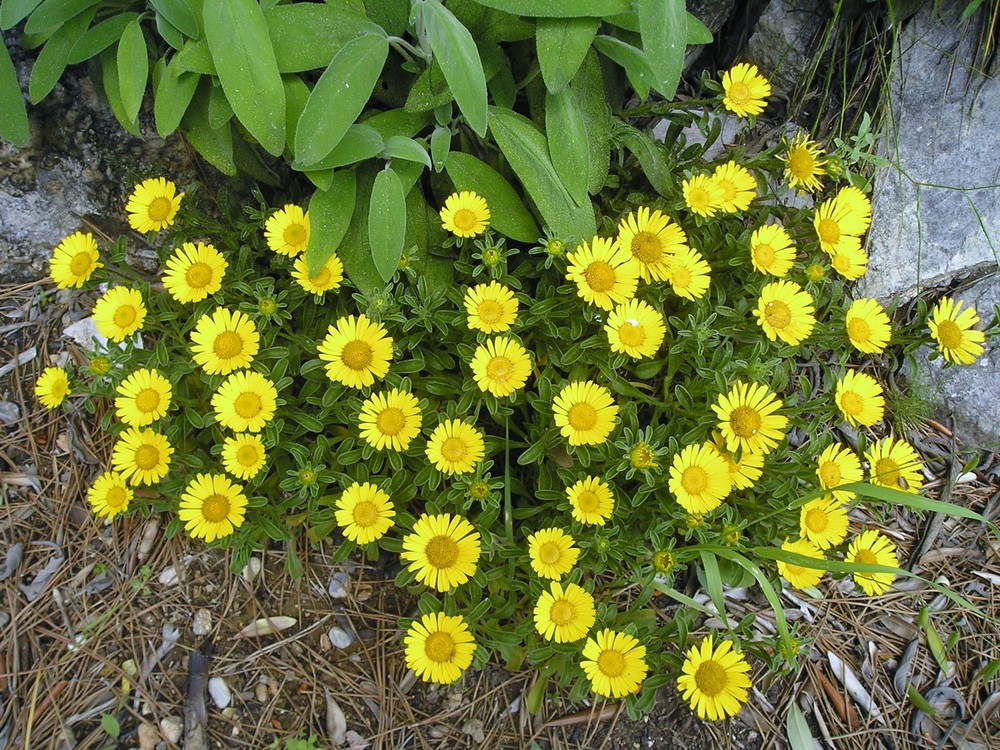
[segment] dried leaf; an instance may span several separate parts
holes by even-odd
[[[242,629],[238,635],[241,637],[257,637],[271,635],[294,626],[298,622],[295,618],[283,616],[264,618],[259,619]]]

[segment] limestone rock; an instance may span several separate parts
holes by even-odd
[[[824,0],[771,0],[761,15],[748,43],[747,60],[756,64],[771,83],[773,96],[787,97],[795,90],[810,58],[812,41],[829,18],[829,4]]]

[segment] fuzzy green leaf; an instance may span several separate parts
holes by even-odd
[[[157,131],[160,136],[165,138],[177,129],[190,104],[201,77],[199,74],[177,71],[176,56],[166,68],[156,85],[154,99],[154,117]]]
[[[318,162],[304,166],[297,162],[291,163],[293,169],[310,171],[341,167],[370,159],[382,153],[384,146],[384,140],[378,131],[366,125],[355,124],[350,126],[344,136],[333,150],[326,156]]]
[[[283,73],[300,72],[325,68],[346,43],[362,34],[381,34],[382,30],[362,13],[352,9],[328,3],[297,3],[289,5],[279,5],[264,12],[279,71]]]
[[[26,108],[20,88],[18,83],[14,66],[5,45],[0,39],[0,137],[22,148],[28,145],[30,138]]]
[[[358,208],[353,214],[348,229],[338,249],[338,253],[344,265],[345,273],[360,292],[367,295],[375,294],[384,288],[384,282],[374,264],[368,237],[368,211],[366,210],[369,205],[376,168],[374,164],[368,163],[357,168],[357,190],[355,204]]]
[[[673,98],[682,72],[687,33],[687,16],[685,8],[685,0],[636,0],[643,50],[653,75],[652,85],[668,100]]]
[[[623,68],[630,82],[640,99],[645,100],[648,96],[650,86],[654,83],[655,79],[646,56],[643,51],[615,37],[606,35],[596,35],[593,44],[600,52]]]
[[[93,6],[98,4],[102,0],[44,0],[31,15],[24,27],[25,34],[43,34],[50,33],[65,25],[67,21],[74,18]]]
[[[647,178],[654,189],[662,195],[667,195],[675,185],[676,179],[671,172],[671,166],[667,161],[662,146],[655,141],[650,134],[625,123],[619,123],[619,128],[616,132],[621,142],[635,155]]]
[[[545,104],[545,125],[549,149],[555,169],[570,195],[577,205],[582,205],[588,200],[589,154],[589,146],[585,121],[572,90],[564,89],[559,94],[546,93]]]
[[[604,186],[608,176],[610,165],[611,113],[605,96],[601,69],[597,53],[591,48],[570,85],[582,113],[587,132],[589,152],[588,194],[597,194]]]
[[[68,65],[77,64],[93,57],[109,47],[120,39],[126,27],[140,16],[136,13],[122,13],[105,20],[88,29],[75,44],[68,57]]]
[[[60,78],[68,63],[69,53],[82,34],[84,29],[77,23],[70,22],[56,30],[45,44],[33,66],[28,86],[29,101],[35,105],[47,96]]]
[[[310,274],[317,275],[331,255],[339,248],[348,230],[354,213],[357,188],[354,170],[342,170],[334,172],[328,189],[315,191],[309,203],[310,239],[305,252]]]
[[[479,53],[472,35],[453,14],[436,0],[428,0],[421,7],[429,41],[434,56],[441,68],[450,89],[459,108],[474,131],[481,137],[485,136],[487,128],[487,96],[486,79]]]
[[[194,41],[188,40],[177,55],[179,70],[183,71],[215,76],[218,74],[206,41]]]
[[[304,108],[310,92],[308,87],[298,75],[284,75],[282,79],[285,92],[286,110],[286,135],[288,143],[286,153],[294,153],[294,136],[298,121]]]
[[[533,242],[539,237],[540,232],[535,221],[512,186],[501,175],[488,165],[471,155],[463,152],[453,151],[448,156],[445,164],[448,174],[458,191],[471,190],[481,195],[486,201],[491,213],[491,226],[502,234],[520,242]]]
[[[411,138],[400,136],[392,136],[386,140],[382,154],[385,159],[395,158],[424,164],[428,168],[432,168],[431,158],[425,147]]]
[[[398,135],[413,137],[432,121],[430,113],[424,112],[414,113],[408,112],[403,109],[391,109],[366,118],[362,122],[365,126],[375,129],[385,139]]]
[[[686,13],[686,44],[691,45],[704,45],[713,43],[713,36],[710,30],[696,17],[689,13]]]
[[[482,5],[513,14],[534,17],[556,17],[573,18],[583,16],[601,17],[628,12],[631,8],[630,0],[476,0]]]
[[[786,731],[792,750],[815,750],[815,741],[805,717],[799,705],[793,700],[789,704],[788,713],[786,717]]]
[[[117,58],[121,96],[126,115],[129,120],[135,120],[141,107],[148,77],[149,67],[146,42],[139,21],[135,20],[126,27],[118,44]]]
[[[190,7],[184,0],[149,0],[149,4],[175,28],[187,37],[193,39],[197,39],[201,36],[197,19]]]
[[[559,92],[572,80],[591,46],[600,22],[599,18],[589,17],[574,18],[539,19],[537,23],[536,48],[543,79],[549,92],[554,94]]]
[[[25,18],[37,8],[42,0],[3,0],[0,3],[0,30],[8,30],[12,28]]]
[[[434,170],[440,173],[444,168],[449,156],[452,137],[452,133],[450,128],[438,126],[431,134],[430,143],[431,158]]]
[[[233,155],[232,123],[228,123],[219,129],[211,129],[208,118],[208,99],[212,83],[205,78],[201,83],[199,90],[182,121],[186,138],[206,160],[226,175],[234,176],[237,171]]]
[[[392,169],[383,169],[375,176],[368,213],[368,230],[373,262],[384,282],[388,282],[396,272],[403,249],[406,227],[406,203],[402,182]]]
[[[284,90],[264,17],[257,0],[205,0],[203,10],[205,35],[221,84],[237,118],[266,151],[273,155],[280,155],[285,147],[285,113]]]
[[[126,118],[124,106],[121,100],[118,76],[118,69],[115,51],[108,49],[101,53],[101,66],[104,92],[112,112],[125,130],[136,137],[142,137],[135,122]]]

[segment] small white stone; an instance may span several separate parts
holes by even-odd
[[[175,566],[169,566],[160,573],[158,577],[159,583],[164,586],[171,586],[177,584],[180,579]]]
[[[356,731],[350,730],[346,732],[345,739],[350,750],[363,750],[372,744]]]
[[[328,592],[330,596],[336,599],[348,597],[348,577],[346,573],[342,571],[338,571],[332,576],[328,586]]]
[[[208,683],[208,691],[214,704],[220,709],[224,709],[230,705],[232,698],[232,694],[227,684],[223,678],[219,677],[211,677]]]
[[[221,713],[224,718],[231,720],[236,717],[236,707],[230,706],[224,709],[223,709]]]
[[[137,736],[140,750],[155,750],[156,745],[160,738],[160,734],[153,725],[146,722],[143,722],[138,725]]]
[[[160,721],[159,725],[161,733],[168,743],[177,744],[179,741],[183,732],[183,722],[181,718],[174,716],[168,716]]]
[[[197,611],[194,616],[192,626],[193,633],[197,636],[204,636],[211,632],[212,628],[212,616],[209,610],[202,608]]]
[[[241,573],[242,578],[249,583],[252,583],[259,575],[262,569],[262,564],[260,559],[255,557],[251,557],[244,568]]]
[[[328,632],[328,636],[332,645],[340,649],[346,649],[352,644],[354,640],[351,634],[338,626],[332,626]]]

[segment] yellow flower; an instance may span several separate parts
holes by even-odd
[[[484,233],[489,225],[491,214],[485,199],[473,191],[463,191],[449,196],[440,212],[443,229],[458,237],[467,238],[474,237]]]
[[[682,692],[682,696],[701,719],[718,720],[736,715],[747,701],[748,693],[751,683],[747,675],[750,667],[742,653],[732,651],[732,642],[724,639],[716,648],[711,635],[703,640],[700,645],[694,646],[687,652],[677,686]]]
[[[629,453],[629,461],[632,467],[643,471],[652,469],[658,466],[656,455],[652,446],[645,441],[641,441],[632,447]]]
[[[617,248],[628,250],[639,267],[641,279],[646,282],[667,280],[669,273],[669,260],[672,255],[687,246],[687,236],[682,228],[658,210],[650,211],[649,207],[639,207],[636,213],[631,212],[620,221],[617,242]]]
[[[604,327],[612,352],[624,353],[635,359],[654,356],[662,344],[666,330],[662,314],[644,301],[634,299],[616,307],[609,317]]]
[[[873,426],[883,419],[885,404],[882,387],[876,380],[867,374],[850,370],[837,381],[835,396],[837,406],[850,425]]]
[[[845,327],[850,343],[859,351],[863,353],[882,353],[888,344],[891,337],[891,325],[887,314],[882,306],[874,299],[858,299],[851,304],[846,313],[845,320]]]
[[[841,202],[835,197],[822,202],[816,209],[813,222],[816,233],[823,251],[832,256],[836,254],[843,243],[856,246],[860,244],[857,239],[867,228],[863,216],[856,212],[852,204]],[[846,238],[853,238],[853,243]]]
[[[816,585],[822,578],[825,571],[820,568],[813,568],[778,560],[777,565],[778,573],[793,587],[797,589],[805,589]],[[784,551],[816,559],[823,559],[822,553],[814,543],[806,539],[786,540],[780,548]]]
[[[50,276],[59,289],[79,288],[88,281],[95,270],[104,266],[99,261],[98,246],[92,234],[77,232],[62,240],[53,251],[50,261]]]
[[[259,350],[259,335],[253,321],[244,313],[219,307],[210,314],[203,314],[197,322],[195,329],[191,334],[193,359],[209,375],[228,374],[236,370],[248,367]]]
[[[888,437],[871,444],[864,454],[870,468],[870,483],[917,494],[923,485],[922,464],[919,456],[912,446],[904,440]]]
[[[977,311],[971,306],[962,311],[963,302],[954,300],[948,297],[942,297],[932,310],[928,324],[931,334],[937,343],[940,351],[946,361],[958,364],[972,364],[984,351],[982,344],[985,340],[985,333],[974,328],[980,321]]]
[[[755,116],[761,114],[766,106],[766,100],[771,94],[771,86],[767,79],[760,74],[756,65],[744,63],[738,63],[723,74],[722,82],[723,92],[723,104],[724,108],[740,117]]]
[[[252,433],[241,433],[225,438],[222,450],[222,460],[224,469],[237,478],[246,481],[256,476],[266,463],[266,453],[264,444],[260,436]]]
[[[228,265],[223,255],[211,244],[186,242],[168,258],[162,280],[164,288],[175,300],[183,304],[201,301],[220,290]]]
[[[832,495],[826,495],[804,504],[800,511],[800,534],[822,550],[839,545],[846,539],[849,522],[847,511],[838,499]]]
[[[354,482],[342,494],[336,503],[335,519],[347,539],[360,545],[368,544],[383,537],[392,525],[395,511],[388,494],[375,485],[367,482],[363,483]]]
[[[137,290],[118,285],[109,289],[95,304],[92,314],[95,326],[101,335],[116,343],[120,342],[142,328],[147,312],[141,293]]]
[[[738,461],[733,452],[727,450],[725,441],[721,433],[713,430],[711,443],[705,443],[715,449],[727,464],[731,481],[734,489],[750,489],[754,487],[756,482],[761,476],[764,463],[763,455],[756,455],[743,450]]]
[[[547,640],[559,643],[571,643],[583,639],[596,621],[596,611],[593,596],[583,588],[573,583],[568,583],[565,588],[558,582],[551,582],[549,590],[543,591],[534,607],[534,619],[536,630]]]
[[[847,562],[898,568],[899,564],[894,545],[889,539],[874,530],[867,530],[858,535],[850,544],[845,560]],[[852,573],[853,579],[868,596],[877,596],[887,591],[897,576],[888,572]]]
[[[226,378],[212,397],[212,407],[215,412],[215,421],[225,428],[238,432],[260,432],[273,417],[277,407],[277,392],[273,383],[261,374],[253,371],[240,371],[231,374]]]
[[[780,278],[786,276],[793,266],[796,251],[791,239],[787,232],[782,226],[775,224],[767,224],[754,231],[750,239],[751,262],[756,271],[763,274],[769,274]]]
[[[118,396],[115,400],[116,416],[127,425],[133,427],[147,426],[166,415],[170,407],[172,395],[171,383],[157,371],[143,368],[129,375],[116,389]]]
[[[840,502],[847,502],[855,497],[854,493],[836,489],[841,486],[863,481],[863,472],[858,455],[848,448],[835,443],[827,447],[820,455],[817,461],[817,474],[820,485],[823,489],[831,490],[833,496]]]
[[[425,513],[418,518],[413,528],[413,533],[406,535],[403,540],[403,550],[400,555],[401,560],[409,563],[408,570],[415,573],[418,581],[440,592],[445,592],[462,584],[474,575],[481,550],[480,535],[466,519],[449,514],[429,515]]]
[[[131,228],[142,233],[162,230],[172,225],[184,194],[176,192],[176,187],[173,182],[161,177],[146,180],[136,185],[126,204],[126,210]]]
[[[849,281],[857,280],[866,274],[869,260],[867,253],[861,247],[858,238],[845,236],[841,241],[836,251],[831,257],[831,265],[838,274]]]
[[[674,456],[670,470],[669,489],[681,506],[689,513],[704,514],[716,509],[731,492],[732,484],[729,467],[717,450],[709,444],[687,446]]]
[[[113,471],[109,471],[100,475],[88,490],[87,495],[88,502],[96,515],[103,518],[112,519],[116,516],[127,511],[134,494],[121,475]]]
[[[307,292],[320,297],[326,292],[336,290],[341,286],[344,271],[342,262],[336,253],[332,253],[320,270],[315,276],[310,276],[308,263],[304,253],[295,258],[291,274],[300,287]]]
[[[713,173],[712,178],[720,192],[719,206],[724,213],[735,213],[747,210],[756,194],[757,188],[756,180],[746,168],[733,161],[729,161],[716,167]]]
[[[857,234],[862,234],[870,227],[871,219],[871,205],[870,200],[864,192],[854,186],[845,186],[839,190],[835,200],[859,223],[855,226],[861,230]]]
[[[597,445],[605,442],[615,426],[618,407],[608,389],[591,381],[573,381],[566,385],[554,399],[553,408],[555,423],[562,435],[568,439],[570,445]]]
[[[174,451],[167,438],[148,429],[129,428],[120,434],[113,448],[112,461],[112,468],[132,485],[154,484],[162,479],[168,472],[171,456]]]
[[[487,340],[476,349],[471,364],[472,373],[480,391],[489,392],[498,398],[506,397],[523,388],[532,369],[531,360],[526,350],[517,340],[502,336]]]
[[[293,204],[286,204],[283,208],[273,213],[265,222],[265,239],[270,249],[277,254],[289,257],[295,257],[304,251],[308,247],[311,232],[308,211],[304,212],[301,207]]]
[[[489,333],[506,332],[516,319],[519,303],[511,290],[495,281],[488,284],[480,284],[468,290],[464,298],[464,305],[467,315],[467,324],[470,329]]]
[[[371,320],[364,315],[355,316],[351,315],[339,319],[335,325],[330,325],[327,334],[319,347],[319,358],[326,363],[326,374],[331,381],[341,383],[348,387],[358,389],[369,386],[386,375],[393,357],[393,341],[382,324]]]
[[[744,451],[753,454],[769,454],[783,437],[788,420],[785,416],[775,413],[782,406],[782,402],[764,384],[737,382],[727,394],[721,394],[712,408],[719,419],[719,428],[729,450],[733,452]]]
[[[540,577],[557,580],[572,570],[578,559],[580,554],[579,548],[575,546],[573,537],[558,528],[544,528],[528,537],[528,550],[531,567]]]
[[[785,174],[790,187],[805,191],[812,192],[822,189],[820,178],[826,175],[824,152],[817,142],[810,140],[807,134],[800,131],[791,142],[783,159],[786,163]]]
[[[571,506],[573,518],[580,523],[604,526],[607,519],[611,516],[614,506],[614,498],[611,488],[599,478],[590,476],[578,481],[566,490],[567,498]]]
[[[669,279],[673,292],[683,298],[690,300],[700,299],[704,296],[710,285],[710,266],[696,249],[685,248],[677,252],[670,264],[670,274]]]
[[[762,288],[757,307],[752,311],[754,316],[770,341],[779,339],[794,347],[810,336],[816,323],[814,302],[811,295],[794,282],[782,280],[767,284]]]
[[[233,483],[227,476],[219,474],[200,473],[189,482],[181,496],[178,514],[179,519],[185,524],[185,530],[192,538],[201,538],[208,542],[229,536],[242,525],[246,513],[247,499],[241,486]]]
[[[393,388],[388,394],[373,394],[364,402],[359,417],[360,436],[370,445],[377,450],[405,451],[415,437],[419,434],[422,420],[419,401],[412,393]]]
[[[583,649],[581,667],[589,680],[595,693],[604,697],[619,698],[637,692],[648,673],[648,667],[645,660],[646,648],[634,637],[629,634],[608,629],[597,632],[596,636],[588,639]]]
[[[414,671],[421,680],[444,685],[456,682],[471,664],[476,648],[475,641],[462,616],[449,616],[442,613],[428,613],[411,624],[404,637],[405,658],[406,666]]]
[[[640,273],[639,263],[634,260],[630,251],[617,245],[610,240],[595,236],[590,244],[585,241],[578,246],[575,252],[568,253],[569,264],[566,276],[567,280],[576,283],[579,295],[586,302],[606,310],[634,298]]]
[[[46,367],[35,383],[34,390],[35,396],[46,409],[53,410],[60,406],[71,392],[68,374],[66,370],[60,367]]]
[[[691,212],[706,218],[710,218],[722,207],[723,195],[723,190],[713,178],[705,174],[698,174],[682,181],[682,191],[686,206]]]
[[[485,453],[484,437],[482,432],[457,418],[440,423],[429,436],[426,448],[426,457],[439,470],[449,475],[458,475],[471,472],[484,457]]]
[[[823,280],[826,276],[826,269],[820,264],[809,264],[804,270],[805,275],[808,280],[814,283],[817,283]]]

